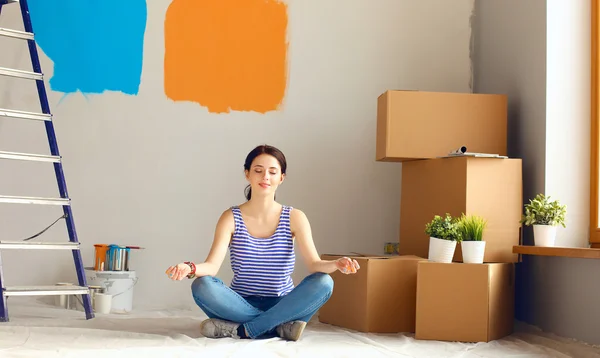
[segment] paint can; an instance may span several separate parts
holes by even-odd
[[[133,307],[133,301],[134,287],[137,283],[138,279],[135,271],[96,271],[92,268],[85,268],[86,278],[89,285],[101,287],[105,290],[101,293],[107,294],[112,296],[111,311],[118,313],[128,313],[132,311]]]
[[[72,309],[76,307],[76,297],[73,295],[62,294],[60,295],[56,295],[55,298],[55,305],[62,308],[67,309]],[[56,283],[56,286],[72,286],[75,284],[71,283],[67,283],[61,282],[60,283]]]
[[[130,267],[129,263],[130,253],[130,248],[125,246],[115,245],[109,245],[107,253],[107,264],[104,268],[108,271],[129,271]]]
[[[131,271],[132,267],[131,262],[132,255],[131,254],[132,250],[140,250],[145,248],[137,246],[126,246],[114,244],[109,245],[101,244],[95,244],[95,252],[94,269],[97,271]]]
[[[95,249],[94,270],[103,270],[106,266],[106,258],[108,249],[108,245],[104,244],[96,244],[94,245]]]
[[[93,308],[95,307],[95,303],[96,295],[99,293],[103,293],[105,292],[105,288],[101,286],[97,286],[89,285],[88,286],[90,293],[90,299],[92,307]],[[77,310],[82,311],[84,310],[83,305],[83,303],[81,295],[75,295],[77,296],[73,296],[75,300],[75,305]]]
[[[387,255],[398,255],[399,253],[399,243],[387,242],[384,246],[384,253]]]
[[[112,308],[112,299],[111,295],[103,293],[99,293],[97,296],[97,300],[95,302],[94,308],[95,312],[102,314],[108,314],[111,312]]]
[[[124,250],[124,271],[130,271],[130,259],[131,257],[129,248],[126,248],[126,250]]]
[[[107,252],[105,270],[108,271],[117,271],[117,257],[116,253],[120,247],[117,245],[112,244],[114,245],[109,245]]]

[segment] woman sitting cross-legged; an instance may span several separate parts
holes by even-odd
[[[331,296],[334,284],[329,274],[338,270],[346,274],[354,273],[360,268],[357,262],[346,257],[333,261],[321,260],[313,242],[309,221],[302,211],[275,202],[275,191],[284,180],[287,166],[285,157],[279,149],[266,145],[261,145],[252,150],[247,156],[244,165],[245,177],[249,183],[246,194],[247,202],[224,211],[218,221],[211,249],[204,263],[184,262],[168,268],[166,272],[172,280],[195,278],[192,284],[193,299],[209,318],[201,323],[201,332],[205,337],[214,338],[228,337],[239,338],[264,338],[278,336],[287,340],[298,341],[308,321]],[[295,264],[295,243],[311,273],[295,287],[291,277]],[[215,277],[227,253],[229,248],[231,265],[234,276],[229,287]]]

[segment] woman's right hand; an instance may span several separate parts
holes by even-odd
[[[357,261],[353,259],[346,257],[342,257],[335,261],[336,265],[336,268],[341,272],[345,274],[355,274],[360,268],[360,267]]]
[[[187,277],[186,276],[190,274],[191,270],[190,266],[189,265],[184,263],[181,263],[174,266],[170,266],[165,272],[168,276],[170,278],[173,280],[178,280],[178,281],[183,279]]]

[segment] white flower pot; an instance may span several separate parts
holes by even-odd
[[[461,246],[463,261],[465,263],[472,263],[479,264],[483,263],[485,251],[486,241],[462,241]]]
[[[456,247],[456,241],[445,240],[432,237],[430,237],[429,250],[428,257],[429,261],[447,263],[453,262],[452,261]]]
[[[534,235],[534,240],[535,246],[540,246],[551,247],[555,246],[556,232],[557,227],[550,225],[533,225]]]

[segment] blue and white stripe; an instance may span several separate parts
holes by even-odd
[[[230,288],[242,296],[281,296],[290,292],[294,287],[291,275],[294,270],[295,260],[295,255],[290,225],[290,212],[292,208],[288,206],[283,206],[278,225],[274,234],[268,238],[256,238],[250,235],[242,217],[239,207],[235,206],[232,210],[235,223],[235,230],[229,247],[231,264],[234,275]]]

